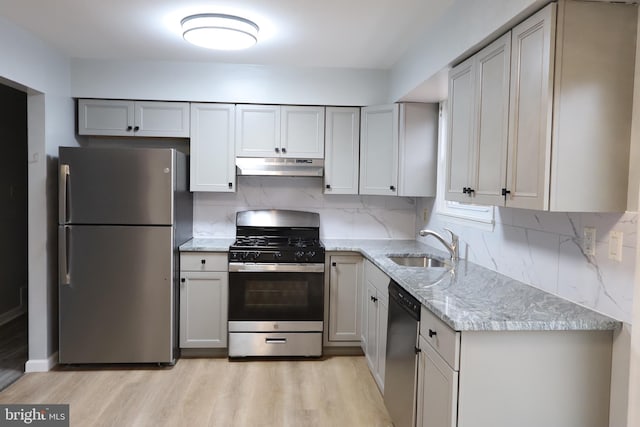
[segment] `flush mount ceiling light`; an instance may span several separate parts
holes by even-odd
[[[205,48],[223,50],[235,50],[244,49],[252,46],[257,42],[257,38],[259,27],[253,22],[244,18],[236,16],[224,14],[212,14],[198,14],[185,17],[181,22],[184,39],[193,44]]]

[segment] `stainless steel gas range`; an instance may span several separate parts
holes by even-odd
[[[322,356],[324,268],[325,252],[319,238],[319,217],[318,213],[284,210],[251,210],[236,213],[236,240],[229,250],[229,357],[266,356]]]

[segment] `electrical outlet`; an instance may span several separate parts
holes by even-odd
[[[428,219],[429,211],[426,207],[423,211],[423,220],[425,223]]]
[[[623,233],[620,231],[611,231],[609,235],[609,259],[615,260],[622,263],[622,255]]]
[[[596,229],[593,227],[585,227],[583,230],[583,250],[586,255],[591,256],[595,256],[596,240]]]

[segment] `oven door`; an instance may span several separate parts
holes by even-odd
[[[276,322],[283,325],[289,322],[322,322],[323,316],[324,264],[267,264],[229,263],[229,299],[228,314],[230,323],[241,322]]]

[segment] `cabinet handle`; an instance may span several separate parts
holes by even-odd
[[[331,189],[331,188],[330,184],[326,184],[326,189]]]
[[[332,266],[335,267],[337,266],[336,262],[332,262]]]
[[[201,264],[204,265],[206,264],[206,259],[201,259]]]
[[[139,131],[140,127],[139,126],[135,126],[133,130],[135,131],[133,132],[135,132]]]
[[[233,188],[233,183],[231,182],[229,182],[228,185],[229,188]]]
[[[134,128],[132,126],[127,126],[126,131],[130,131]]]
[[[463,187],[462,192],[463,194],[467,194],[467,193],[469,189],[467,187]]]
[[[186,280],[185,278],[181,278],[180,280],[183,284],[184,282],[185,284]]]
[[[416,346],[417,347],[414,347],[415,354],[417,354],[421,352],[421,349]]]
[[[475,190],[471,188],[469,188],[468,187],[467,192],[470,195],[468,196],[472,196],[473,193],[475,193]]]
[[[280,148],[276,147],[275,150],[276,153],[280,153]]]
[[[395,191],[396,187],[395,189],[395,186],[391,185],[390,188],[391,191]]]
[[[437,335],[437,332],[431,329],[429,329],[428,334],[429,338],[433,338],[432,337]]]
[[[505,199],[507,195],[511,193],[510,191],[505,188],[502,188],[501,195],[505,197]]]
[[[373,303],[374,301],[374,303],[378,301],[378,298],[374,296],[371,296],[370,298]]]
[[[285,147],[284,147],[281,149],[282,153],[286,154],[287,151]]]

